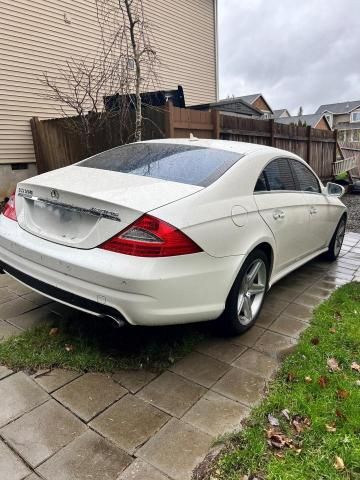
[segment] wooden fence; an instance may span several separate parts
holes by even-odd
[[[36,116],[31,119],[31,125],[38,172],[41,173],[75,163],[89,156],[128,142],[132,140],[131,134],[135,120],[134,112],[129,112],[125,123],[121,116],[113,113],[104,118],[98,128],[94,129],[86,142],[79,126],[80,121],[79,117],[53,119],[40,121]],[[145,106],[143,111],[144,117],[143,139],[148,140],[162,138],[168,136],[168,119],[169,113],[167,109],[156,109]],[[94,114],[92,120],[95,124],[99,121]]]
[[[218,111],[204,111],[176,108],[170,102],[167,107],[163,109],[144,108],[145,117],[143,139],[170,138],[187,138],[191,133],[198,138],[219,139],[248,142],[271,146],[290,151],[297,154],[307,161],[323,180],[331,179],[333,174],[333,166],[339,155],[336,132],[276,123],[272,120],[261,120],[222,114]],[[89,155],[123,144],[126,136],[120,127],[120,121],[113,115],[107,119],[102,128],[98,129],[91,138],[90,147],[90,152],[86,150],[85,145],[76,130],[69,128],[69,119],[57,119],[40,121],[35,117],[31,121],[35,149],[39,173],[73,163]],[[133,124],[133,111],[129,118],[129,125]]]

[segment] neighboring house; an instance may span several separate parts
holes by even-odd
[[[305,126],[310,126],[313,128],[325,130],[331,130],[331,127],[324,114],[309,114],[311,115],[293,116],[276,118],[274,119],[276,123],[280,123],[290,125],[292,124],[297,125],[301,124]]]
[[[256,93],[258,94],[247,95],[238,97],[240,98],[252,106],[256,108],[262,112],[263,116],[263,118],[268,119],[266,118],[271,118],[273,114],[273,111],[270,106],[261,93]]]
[[[324,113],[327,119],[332,128],[338,130],[338,137],[339,141],[348,142],[360,142],[360,100],[356,101],[350,101],[338,103],[322,105],[319,107],[316,113]]]
[[[257,108],[252,106],[245,101],[238,97],[234,97],[228,99],[222,100],[215,102],[191,106],[192,109],[203,110],[218,110],[224,114],[244,117],[261,118],[263,113]]]
[[[1,54],[0,85],[0,199],[7,195],[16,182],[36,174],[35,156],[29,119],[34,116],[44,119],[60,116],[60,112],[51,101],[41,96],[45,88],[38,82],[45,70],[51,76],[57,73],[57,67],[72,57],[84,56],[96,51],[99,45],[100,32],[97,20],[95,0],[80,0],[76,1],[62,0],[4,0],[0,5],[1,25],[0,50]],[[183,85],[187,105],[216,101],[218,84],[217,77],[217,0],[185,0],[179,3],[168,0],[143,0],[146,18],[151,27],[153,42],[161,63],[158,90],[170,90]]]
[[[290,114],[288,110],[286,109],[276,109],[278,110],[273,110],[273,114],[272,118],[276,119],[279,118],[283,118],[290,117]]]

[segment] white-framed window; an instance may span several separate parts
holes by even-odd
[[[353,134],[352,139],[353,142],[359,142],[360,140],[360,130],[353,130]]]
[[[271,114],[269,113],[263,113],[262,117],[263,119],[267,119],[271,118]]]
[[[325,117],[329,124],[332,129],[333,127],[333,115],[330,113],[325,113]]]
[[[346,139],[346,131],[344,130],[339,130],[338,133],[338,139],[340,142],[344,142]]]
[[[355,112],[351,112],[350,121],[351,122],[360,122],[360,111],[353,111]]]

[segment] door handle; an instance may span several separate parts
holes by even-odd
[[[273,213],[273,217],[275,220],[284,218],[285,216],[285,212],[281,210],[275,210]]]
[[[317,213],[318,211],[316,207],[311,207],[310,210],[310,214],[312,215]]]

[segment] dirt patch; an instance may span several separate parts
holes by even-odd
[[[341,199],[348,209],[348,213],[347,230],[350,231],[360,233],[360,194],[346,194]]]

